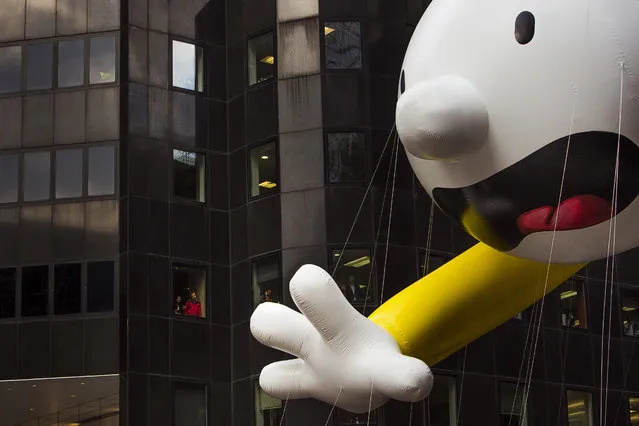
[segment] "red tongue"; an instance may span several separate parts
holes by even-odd
[[[544,206],[527,212],[521,215],[517,220],[517,224],[521,232],[526,235],[536,232],[553,230],[557,214],[559,213],[556,230],[572,230],[584,228],[598,224],[610,219],[611,210],[611,206],[609,202],[599,197],[592,195],[580,195],[568,199],[562,202],[557,209],[551,206]]]

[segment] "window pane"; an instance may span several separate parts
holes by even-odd
[[[639,337],[639,292],[628,289],[622,289],[621,293],[622,299],[622,315],[624,334],[631,337]]]
[[[207,288],[206,281],[206,269],[202,267],[175,265],[173,269],[174,314],[177,315],[206,318],[206,292]]]
[[[434,381],[434,386],[426,402],[427,415],[430,426],[457,426],[457,402],[455,377],[437,376]]]
[[[173,40],[172,47],[172,68],[173,76],[172,81],[173,86],[189,90],[196,90],[196,61],[196,46],[193,44]]]
[[[114,311],[114,295],[115,281],[114,262],[110,261],[103,261],[101,262],[89,262],[87,266],[87,311],[90,313]]]
[[[58,45],[58,75],[57,77],[58,87],[67,87],[80,86],[84,84],[84,39],[78,39],[76,40],[68,40],[60,41]]]
[[[514,425],[527,426],[527,410],[524,409],[524,403],[523,398],[524,394],[525,384],[521,383],[518,385],[511,383],[500,383],[500,397],[501,419],[501,425],[504,426]]]
[[[53,43],[41,43],[26,46],[27,66],[27,80],[26,85],[27,90],[36,90],[49,89],[52,87],[53,73]]]
[[[23,196],[25,201],[30,201],[45,200],[50,198],[50,152],[46,151],[42,152],[32,152],[24,154],[24,167]]]
[[[330,133],[328,136],[328,166],[329,182],[364,182],[366,179],[366,155],[365,138],[364,134],[358,133]]]
[[[592,411],[592,402],[591,393],[583,391],[567,390],[567,400],[568,422],[569,426],[593,426]]]
[[[332,250],[331,263],[331,273],[339,261],[339,265],[334,277],[338,285],[348,300],[352,303],[372,302],[373,298],[373,291],[369,287],[369,281],[372,280],[371,273],[370,249],[346,249],[340,260],[341,249]]]
[[[15,317],[15,299],[16,277],[16,271],[13,267],[8,269],[0,269],[0,319]]]
[[[111,195],[115,193],[115,147],[111,145],[89,148],[88,168],[88,196]]]
[[[0,93],[6,93],[17,92],[21,90],[21,71],[22,51],[21,46],[11,46],[9,47],[0,48]]]
[[[16,202],[18,198],[18,157],[17,153],[12,155],[0,155],[0,203],[7,203]]]
[[[263,302],[268,302],[281,303],[281,285],[279,263],[279,258],[276,254],[268,257],[257,260],[253,262],[252,271],[252,278],[254,307]]]
[[[175,383],[174,404],[174,426],[207,426],[207,410],[208,410],[206,385],[200,384]]]
[[[249,85],[253,85],[274,78],[275,74],[275,59],[273,33],[269,33],[252,39],[248,41],[248,69]]]
[[[82,196],[83,166],[83,150],[79,149],[71,150],[60,150],[56,152],[56,183],[55,188],[57,199],[78,197]]]
[[[38,266],[24,267],[22,270],[22,301],[21,305],[22,313],[22,317],[44,316],[48,314],[48,266]]]
[[[281,424],[282,416],[282,401],[273,397],[265,392],[259,387],[259,383],[255,383],[255,415],[256,417],[255,426],[278,426]]]
[[[362,65],[361,32],[359,22],[327,22],[325,25],[325,43],[326,69],[360,69]]]
[[[418,277],[422,277],[434,271],[449,261],[450,257],[436,253],[431,253],[430,256],[426,256],[426,251],[419,250],[418,254],[419,256],[418,273]]]
[[[635,396],[631,396],[628,398],[629,406],[629,415],[631,423],[631,426],[635,426],[639,425],[639,397]]]
[[[573,328],[587,329],[586,300],[584,290],[584,281],[576,279],[571,279],[565,283],[560,287],[561,313],[561,320],[562,326]]]
[[[55,315],[74,314],[81,312],[81,264],[62,264],[54,266],[54,311]]]
[[[250,196],[254,197],[278,191],[278,175],[276,145],[274,141],[267,144],[254,148],[250,152],[250,168],[249,172],[250,184]]]
[[[92,38],[90,41],[90,84],[94,84],[111,83],[116,81],[116,40],[115,36],[104,36],[106,37]]]
[[[201,202],[205,202],[205,181],[206,177],[205,168],[205,158],[203,154],[178,150],[173,150],[173,163],[174,195],[177,197]]]

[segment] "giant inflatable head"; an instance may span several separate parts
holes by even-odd
[[[617,253],[639,246],[639,24],[639,1],[633,0],[507,0],[434,0],[415,31],[406,54],[401,75],[396,117],[397,129],[417,177],[441,209],[482,242],[519,257],[548,262],[555,221],[556,229],[552,262],[573,264],[607,256],[618,148],[619,143],[619,169],[615,249]]]

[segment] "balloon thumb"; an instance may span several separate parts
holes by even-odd
[[[405,402],[419,402],[428,396],[432,390],[434,378],[430,369],[422,360],[398,354],[393,356],[376,366],[378,370],[372,375],[375,379],[374,385],[377,391],[392,399]]]

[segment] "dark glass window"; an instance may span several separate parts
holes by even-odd
[[[114,310],[114,300],[115,278],[114,262],[110,261],[101,261],[99,262],[89,262],[87,265],[87,309],[88,313],[107,312]]]
[[[433,388],[426,401],[426,412],[429,426],[457,426],[457,408],[456,381],[454,377],[442,376],[436,376],[434,383]]]
[[[116,81],[116,37],[112,35],[108,36],[99,37],[90,39],[90,84],[96,84],[111,83]]]
[[[7,203],[16,202],[18,198],[18,169],[19,159],[17,154],[12,154],[10,155],[0,155],[0,203]]]
[[[84,59],[84,55],[85,39],[73,39],[71,40],[63,40],[58,43],[58,58],[57,77],[58,87],[69,87],[80,86],[84,84],[84,72],[85,68]]]
[[[629,396],[628,400],[629,416],[631,426],[635,426],[639,425],[639,396]]]
[[[206,318],[207,282],[206,271],[205,267],[178,265],[173,265],[173,272],[174,314],[195,317]]]
[[[16,272],[16,268],[8,268],[6,269],[0,269],[0,319],[11,318],[15,317]]]
[[[361,30],[359,22],[327,22],[324,29],[326,69],[360,69],[362,65]]]
[[[448,262],[452,257],[443,254],[435,253],[431,252],[429,257],[425,254],[428,253],[424,250],[419,250],[418,255],[418,277],[422,277],[434,271]]]
[[[355,414],[341,409],[337,409],[336,417],[337,419],[337,426],[343,426],[366,425],[368,424],[373,425],[378,425],[378,411],[372,411],[370,414],[368,413]]]
[[[251,197],[254,197],[278,191],[278,172],[276,146],[276,142],[269,142],[269,143],[256,147],[250,150],[249,156],[250,166],[249,164],[250,193]]]
[[[334,278],[340,288],[348,300],[352,303],[357,303],[372,302],[374,293],[373,289],[369,285],[373,278],[371,272],[370,249],[345,249],[340,259],[341,249],[333,249],[331,256],[331,266],[330,273],[334,270],[336,265],[338,265]]]
[[[573,278],[560,286],[559,289],[561,305],[561,322],[564,327],[587,329],[587,312],[585,292],[585,284],[583,280]]]
[[[22,283],[21,287],[22,301],[21,305],[22,317],[27,317],[46,316],[48,312],[49,279],[48,274],[49,268],[45,265],[41,266],[36,266],[24,267],[22,270]]]
[[[282,401],[273,397],[265,392],[259,387],[259,383],[256,383],[255,388],[255,426],[280,426],[282,418]]]
[[[570,390],[570,389],[566,391],[567,393],[567,404],[568,426],[593,426],[592,397],[591,392],[584,391]]]
[[[0,48],[0,93],[8,93],[17,92],[21,90],[22,49],[21,46],[11,46]]]
[[[366,181],[366,156],[365,135],[362,133],[328,133],[328,172],[329,182],[333,183],[340,182],[362,182]]]
[[[201,47],[194,44],[173,40],[172,45],[172,86],[188,90],[203,92],[204,88],[204,55]]]
[[[45,200],[50,198],[50,151],[26,152],[24,157],[23,197],[25,201],[30,201]]]
[[[83,168],[83,149],[70,149],[68,150],[58,150],[56,153],[56,164],[55,193],[57,199],[78,197],[82,196]]]
[[[202,154],[174,149],[173,152],[173,179],[174,195],[180,198],[192,200],[200,202],[205,202],[206,185],[205,156]]]
[[[268,33],[248,40],[248,81],[249,85],[257,84],[271,79],[275,77],[275,63],[274,40],[273,33]]]
[[[513,425],[528,426],[527,416],[528,417],[527,411],[524,407],[524,397],[525,384],[519,382],[519,385],[512,383],[500,383],[500,394],[501,426],[508,426]]]
[[[26,46],[27,73],[26,78],[26,90],[36,90],[51,89],[53,80],[53,43],[39,43]]]
[[[622,306],[622,316],[624,335],[632,337],[639,337],[639,291],[625,288],[621,290]]]
[[[193,383],[182,383],[176,382],[174,385],[174,426],[207,426],[208,422],[208,417],[207,390],[206,385]]]
[[[82,283],[81,264],[59,264],[54,266],[54,314],[58,315],[73,314],[81,313],[81,293]]]
[[[88,196],[111,195],[115,193],[115,147],[111,145],[89,148],[88,157]]]
[[[252,288],[254,303],[254,307],[263,302],[268,302],[281,303],[281,285],[279,259],[279,255],[271,255],[254,261],[252,267]]]

